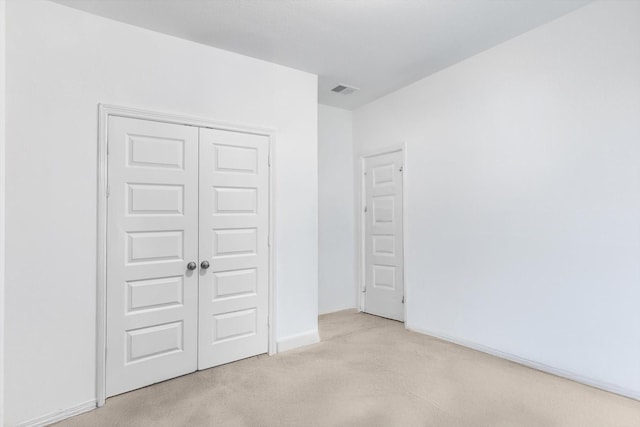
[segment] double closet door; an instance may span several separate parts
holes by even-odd
[[[107,299],[107,330],[106,379],[107,397],[188,373],[267,352],[268,348],[269,214],[269,140],[267,136],[112,116],[108,125]]]

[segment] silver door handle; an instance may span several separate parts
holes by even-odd
[[[195,270],[197,268],[197,264],[194,262],[189,262],[187,265],[187,269],[190,270]]]
[[[207,269],[210,267],[210,263],[207,261],[202,261],[200,265],[201,268],[206,270]]]

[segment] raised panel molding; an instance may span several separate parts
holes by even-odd
[[[382,184],[386,184],[393,183],[394,177],[393,164],[388,164],[390,165],[379,166],[372,169],[373,175],[373,186],[376,187]]]
[[[214,188],[214,202],[213,204],[215,213],[226,214],[257,214],[257,188],[216,187]]]
[[[254,295],[257,288],[257,268],[217,272],[213,274],[213,300],[218,299],[241,296]]]
[[[215,171],[248,173],[255,174],[257,173],[257,150],[254,148],[240,147],[215,144]]]
[[[391,235],[372,235],[373,243],[373,254],[377,256],[393,256],[395,253],[395,237]]]
[[[179,306],[183,304],[184,292],[184,276],[176,276],[174,277],[130,281],[126,283],[126,305],[127,313],[137,312],[145,310],[154,310]]]
[[[229,229],[213,230],[214,239],[213,250],[213,256],[251,255],[256,254],[257,248],[257,230],[254,228],[247,228],[245,229]]]
[[[128,165],[136,167],[148,167],[184,169],[184,146],[185,142],[181,140],[142,135],[129,135],[128,142]]]
[[[395,290],[395,267],[393,266],[373,265],[373,286],[377,288],[381,288],[391,290]]]
[[[183,343],[184,325],[182,321],[176,322],[126,331],[127,340],[126,351],[126,364],[133,363],[159,356],[180,351],[183,349]]]
[[[212,342],[216,343],[242,337],[253,335],[257,333],[257,309],[248,309],[234,312],[221,314],[213,316],[214,327],[212,328],[214,335],[212,338]]]
[[[376,197],[373,197],[373,220],[374,224],[387,223],[393,223],[394,209],[394,201],[393,197],[389,196],[380,196]]]
[[[183,231],[159,231],[155,232],[128,232],[127,257],[126,262],[129,264],[133,263],[174,260],[178,260],[183,259],[184,247],[184,240]]]
[[[184,185],[154,184],[127,184],[128,189],[127,208],[127,214],[132,215],[168,215],[166,214],[181,215],[184,213]]]

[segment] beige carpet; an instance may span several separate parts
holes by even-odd
[[[349,426],[528,427],[574,426],[579,427],[640,427],[640,402],[622,397],[524,367],[507,361],[423,335],[406,331],[401,323],[351,311],[345,311],[320,317],[321,343],[272,357],[260,356],[185,376],[109,399],[104,407],[58,424],[64,426]]]

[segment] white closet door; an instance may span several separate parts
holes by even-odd
[[[403,205],[402,152],[399,151],[365,158],[365,194],[367,210],[365,216],[365,279],[364,312],[402,321],[404,320],[403,236]]]
[[[106,379],[107,397],[194,371],[197,367],[197,301],[198,270],[190,271],[186,265],[191,261],[197,262],[198,240],[198,129],[193,127],[117,117],[109,118],[108,138],[108,196],[107,277],[107,336]]]
[[[269,257],[268,244],[269,222],[269,170],[268,160],[269,142],[268,137],[241,133],[201,128],[200,133],[200,262],[209,264],[200,265],[199,347],[198,368],[203,369],[267,352],[268,348],[268,279]]]

